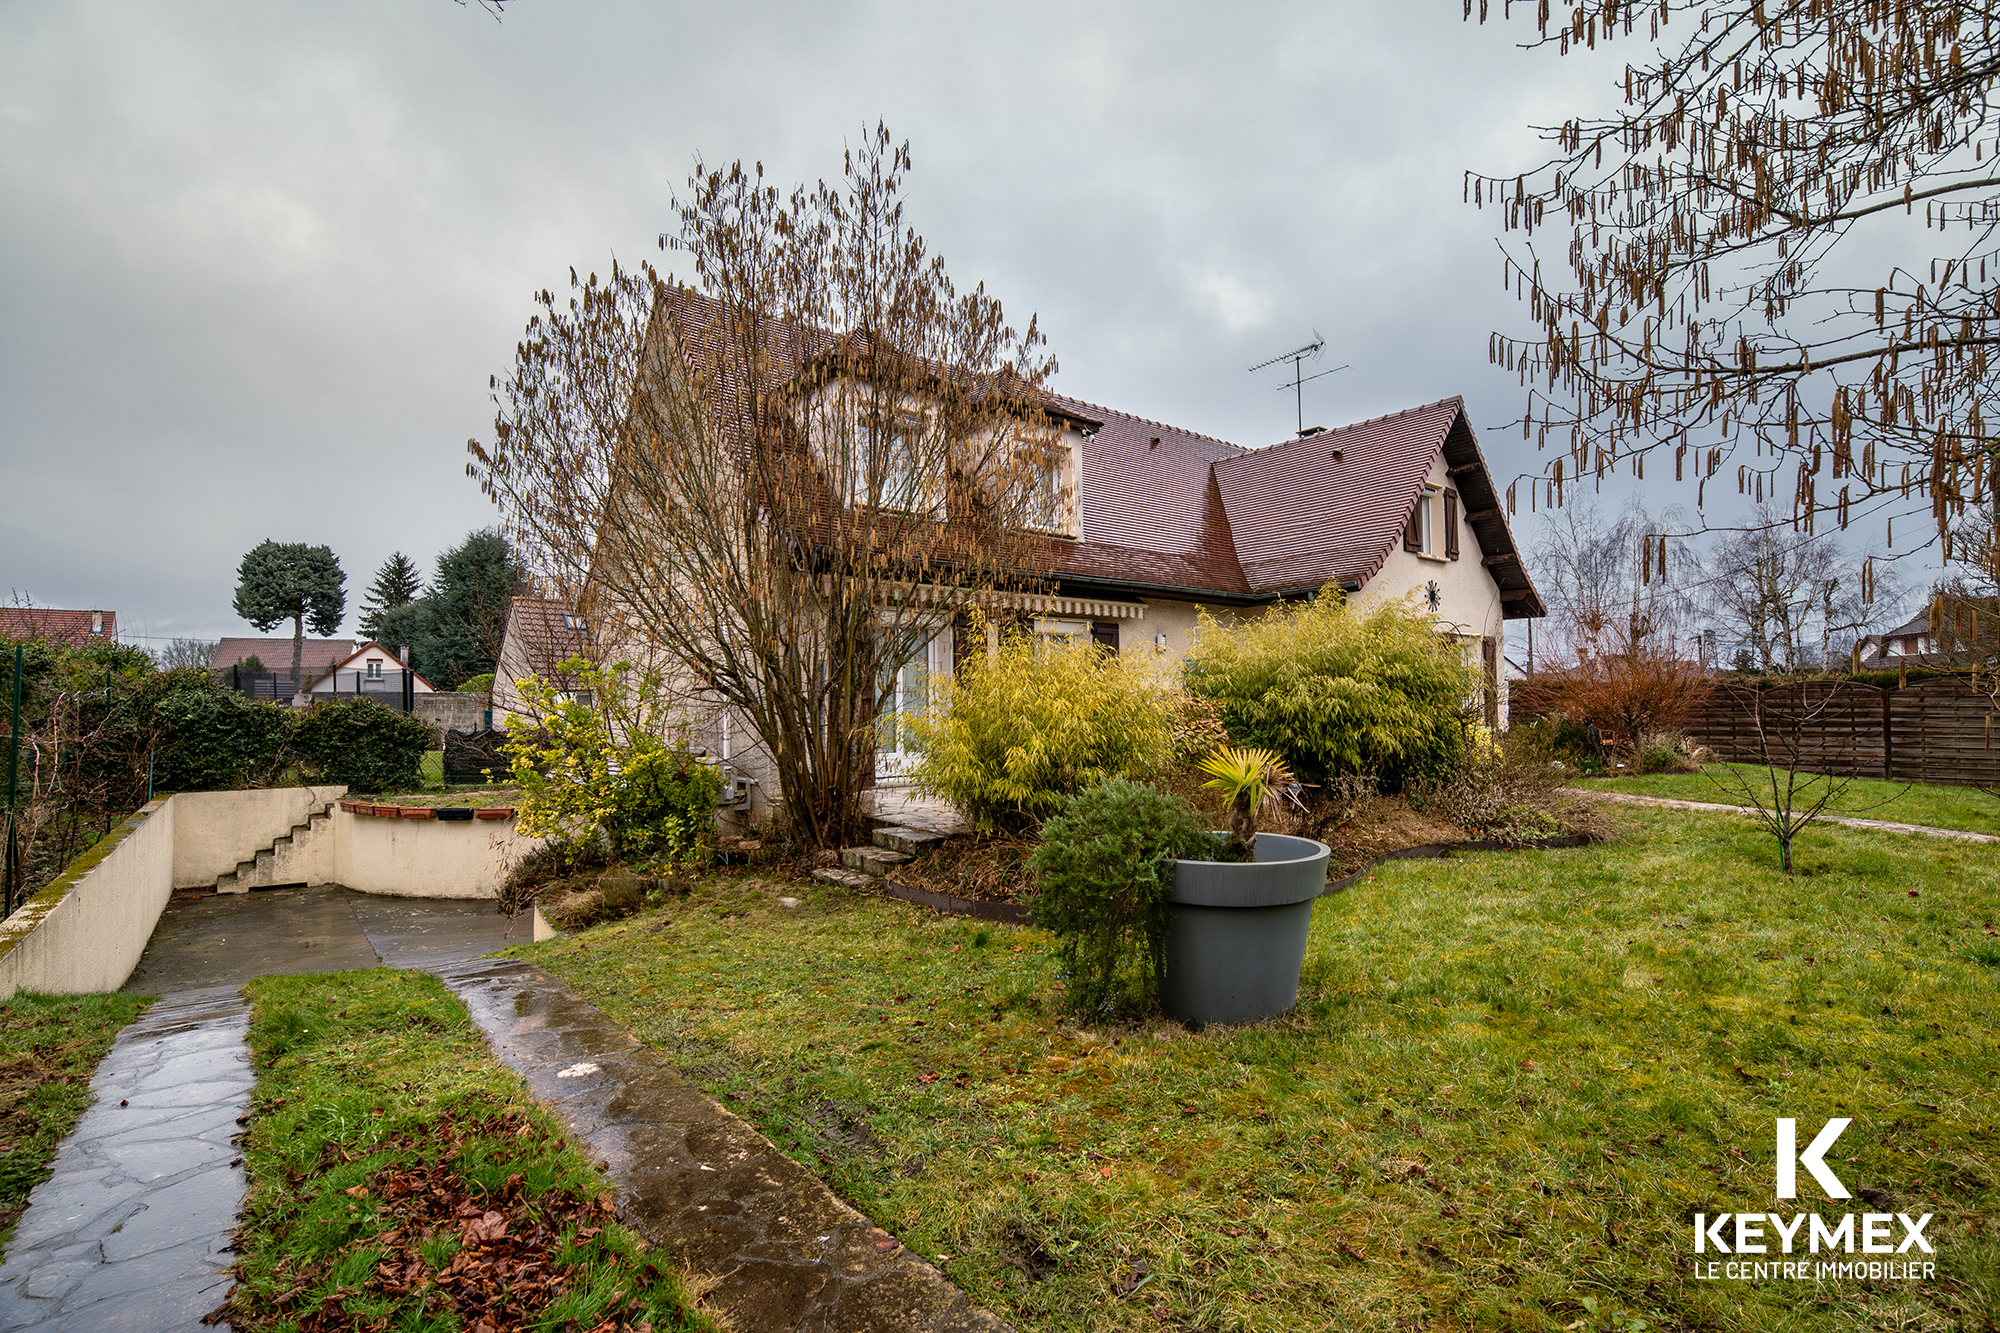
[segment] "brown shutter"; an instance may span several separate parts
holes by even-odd
[[[1457,518],[1458,498],[1455,491],[1445,490],[1444,495],[1443,513],[1446,536],[1446,553],[1448,558],[1454,560],[1459,559],[1460,551]]]
[[[1412,508],[1406,521],[1403,544],[1406,551],[1420,552],[1422,548],[1422,533],[1419,507],[1427,502],[1427,493],[1420,493],[1416,503]]]
[[[1091,638],[1093,643],[1100,648],[1105,649],[1111,655],[1116,655],[1119,650],[1119,625],[1115,620],[1105,622],[1096,622],[1091,625]]]

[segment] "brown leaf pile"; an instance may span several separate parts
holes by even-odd
[[[566,1229],[576,1245],[584,1245],[621,1218],[609,1197],[587,1198],[571,1190],[552,1188],[530,1199],[517,1172],[495,1193],[475,1195],[454,1168],[455,1152],[436,1155],[438,1147],[457,1148],[474,1137],[503,1136],[526,1141],[540,1137],[542,1130],[511,1111],[489,1116],[456,1118],[447,1111],[422,1134],[398,1134],[379,1146],[399,1149],[399,1161],[345,1192],[358,1200],[374,1200],[385,1231],[355,1241],[345,1252],[291,1274],[292,1287],[255,1305],[257,1316],[297,1319],[299,1333],[380,1333],[396,1321],[393,1314],[362,1323],[342,1307],[353,1297],[417,1298],[423,1310],[455,1309],[468,1333],[519,1333],[530,1328],[535,1317],[585,1276],[576,1267],[554,1261]],[[324,1275],[355,1249],[373,1247],[385,1252],[366,1284],[324,1291]],[[643,1296],[628,1290],[615,1300],[608,1316],[586,1333],[650,1333]],[[423,1259],[423,1243],[455,1233],[461,1246],[445,1268],[435,1269]],[[647,1263],[636,1276],[648,1286],[664,1274]],[[208,1320],[242,1314],[235,1297]]]

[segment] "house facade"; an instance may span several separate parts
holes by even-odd
[[[55,642],[77,647],[117,640],[117,612],[103,609],[80,610],[53,608],[28,605],[0,607],[0,639]]]
[[[400,697],[405,691],[405,674],[410,694],[434,694],[434,688],[409,666],[400,653],[371,640],[362,644],[346,657],[335,662],[329,669],[308,677],[295,698],[296,704],[305,705],[317,699],[350,696]]]

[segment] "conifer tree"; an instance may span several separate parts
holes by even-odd
[[[361,634],[367,639],[380,641],[382,619],[385,613],[410,604],[416,600],[422,589],[422,581],[417,566],[400,551],[396,551],[382,564],[367,591],[358,625]]]
[[[239,565],[239,585],[234,600],[234,610],[261,632],[268,632],[287,618],[295,622],[291,674],[294,689],[300,681],[304,631],[309,626],[318,636],[336,633],[345,615],[344,572],[330,547],[265,540],[245,555]]]

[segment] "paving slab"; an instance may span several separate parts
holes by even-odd
[[[618,1183],[628,1220],[666,1254],[712,1284],[703,1301],[737,1328],[768,1333],[1004,1333],[1007,1324],[971,1303],[948,1279],[832,1193],[825,1184],[667,1065],[664,1058],[538,967],[519,959],[484,959],[434,969],[465,1002],[498,1056],[525,1077],[534,1095],[561,1116]]]
[[[224,988],[194,990],[158,1003],[120,1033],[91,1082],[97,1099],[56,1153],[51,1176],[34,1190],[0,1271],[0,1330],[47,1330],[54,1333],[130,1330],[157,1333],[200,1333],[200,1317],[224,1301],[230,1286],[228,1243],[246,1186],[239,1158],[223,1129],[247,1111],[253,1079],[243,1041],[249,1009],[241,997]]]

